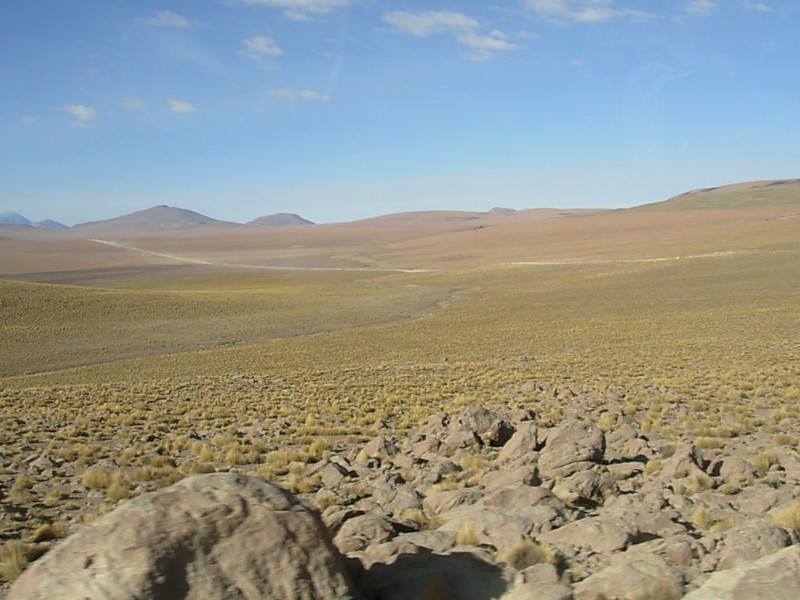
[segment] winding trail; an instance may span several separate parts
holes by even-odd
[[[276,271],[349,271],[411,273],[425,273],[438,271],[436,269],[414,268],[365,267],[311,267],[258,265],[239,263],[213,262],[165,253],[147,250],[131,245],[110,240],[94,239],[89,239],[89,241],[143,254],[194,264],[238,268],[245,268]],[[620,259],[560,259],[506,262],[496,266],[549,266],[622,264],[659,263],[687,260],[730,257],[740,255],[761,254],[766,251],[750,250],[730,250],[705,253],[663,257]]]
[[[212,262],[142,249],[134,246],[109,240],[93,239],[88,239],[88,241],[94,242],[139,253],[184,262],[201,265],[256,269],[278,271],[356,271],[379,272],[418,273],[432,272],[432,269],[412,269],[390,268],[360,267],[303,267],[281,266],[257,265],[238,263]]]

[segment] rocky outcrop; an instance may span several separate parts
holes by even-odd
[[[720,571],[712,575],[705,584],[684,597],[684,600],[795,600],[800,597],[800,547],[792,546],[753,562],[747,563],[732,569]]]
[[[601,430],[585,405],[553,427],[540,423],[532,411],[509,409],[505,414],[469,406],[455,415],[437,414],[406,436],[386,434],[337,447],[313,464],[292,464],[320,489],[296,497],[258,478],[220,474],[188,479],[174,486],[134,500],[74,535],[34,563],[15,585],[11,600],[46,598],[158,599],[361,598],[368,600],[510,600],[523,599],[582,600],[646,598],[700,600],[800,597],[800,561],[794,488],[800,464],[784,446],[756,460],[739,448],[729,454],[704,444],[682,444],[653,432],[641,432],[620,417],[616,429]],[[31,469],[50,471],[55,466],[44,458],[31,461]],[[320,518],[305,504],[325,507]],[[573,393],[568,399],[579,408],[581,399]]]
[[[356,598],[341,557],[331,545],[327,531],[317,515],[284,490],[259,478],[230,474],[210,474],[190,478],[162,490],[136,498],[76,533],[36,562],[14,583],[7,600],[100,600],[179,599],[192,600],[245,600],[279,598],[302,600]]]

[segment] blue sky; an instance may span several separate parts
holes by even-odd
[[[70,224],[113,217],[161,204],[190,208],[214,218],[242,222],[275,212],[296,212],[316,222],[342,221],[407,210],[436,209],[488,210],[493,207],[622,207],[657,201],[690,189],[749,180],[800,177],[800,4],[795,0],[525,0],[414,2],[349,0],[1,0],[0,5],[0,210],[15,210],[34,220],[50,218]]]

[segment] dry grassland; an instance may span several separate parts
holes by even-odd
[[[320,480],[305,475],[309,462],[388,430],[403,433],[437,412],[455,412],[465,405],[533,408],[543,425],[558,423],[571,413],[570,398],[581,397],[592,418],[608,429],[623,421],[682,443],[731,450],[746,433],[756,455],[782,443],[796,444],[800,435],[800,243],[780,226],[775,247],[759,232],[724,255],[653,262],[617,262],[462,269],[419,273],[305,272],[195,275],[184,280],[156,279],[108,289],[0,282],[0,338],[4,350],[0,362],[0,499],[3,509],[1,576],[9,578],[57,538],[124,499],[173,482],[191,473],[225,470],[258,473],[301,493],[318,490]],[[363,494],[354,481],[352,495]]]

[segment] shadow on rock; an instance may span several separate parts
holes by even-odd
[[[502,596],[508,584],[504,579],[502,570],[496,566],[483,561],[474,554],[467,552],[456,552],[445,555],[436,554],[426,548],[417,553],[400,554],[392,564],[374,564],[363,575],[362,588],[366,597],[370,600],[488,600]]]

